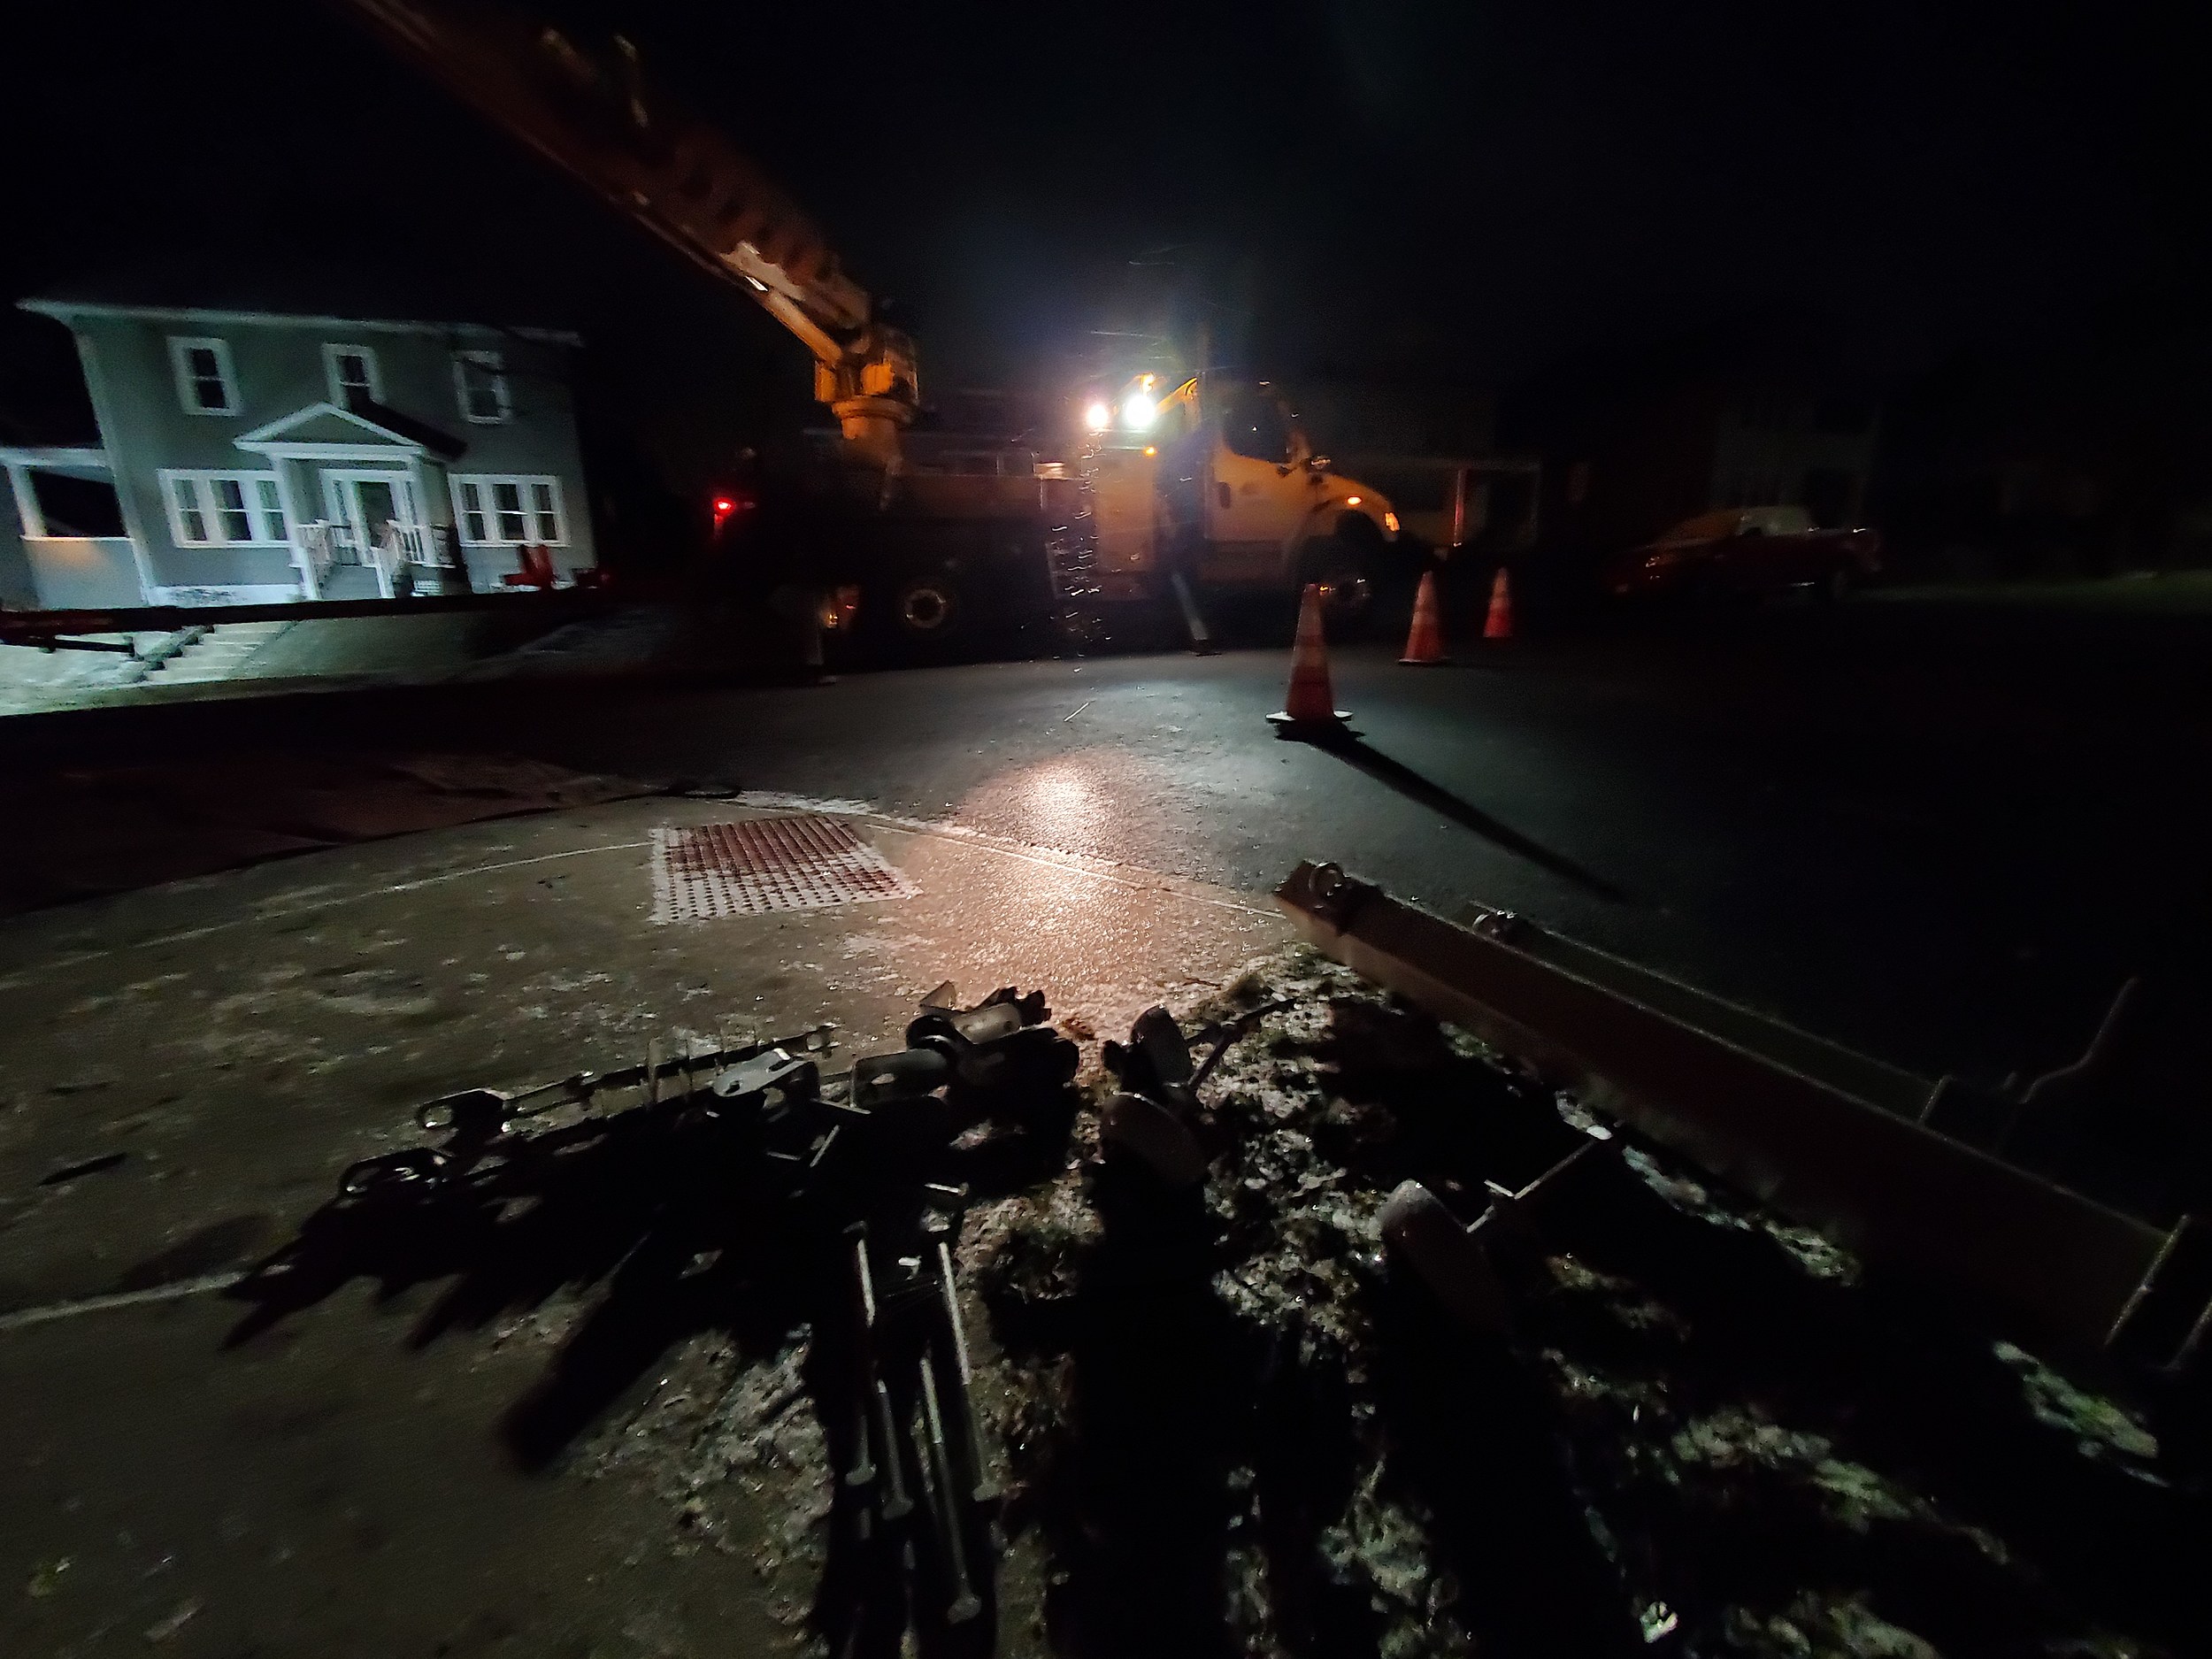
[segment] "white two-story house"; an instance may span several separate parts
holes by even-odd
[[[33,299],[22,305],[73,330],[102,442],[96,449],[0,449],[16,508],[29,586],[42,608],[318,601],[499,588],[528,548],[545,548],[561,580],[595,564],[572,390],[577,336],[551,330]],[[117,534],[71,534],[80,526],[49,522],[40,478],[69,478],[78,500],[87,480],[112,482]]]

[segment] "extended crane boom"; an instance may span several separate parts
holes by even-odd
[[[531,0],[332,0],[417,68],[692,261],[742,292],[805,342],[815,359],[815,394],[838,418],[850,468],[783,467],[774,485],[789,511],[762,514],[743,580],[838,600],[871,628],[933,650],[985,622],[1051,619],[1066,635],[1094,638],[1106,603],[1152,603],[1175,592],[1194,641],[1205,637],[1193,589],[1294,590],[1317,581],[1355,614],[1369,602],[1401,525],[1387,499],[1317,457],[1279,393],[1216,382],[1202,403],[1196,381],[1163,398],[1150,378],[1123,396],[1119,431],[1102,432],[1073,472],[1016,442],[946,431],[918,438],[902,452],[901,434],[918,412],[913,342],[879,319],[818,228],[714,127],[648,90],[635,46],[618,35],[596,50],[515,9]],[[1113,428],[1115,412],[1102,399],[1094,428]]]
[[[872,459],[889,461],[918,403],[914,344],[904,333],[874,319],[869,295],[846,275],[816,226],[717,130],[646,89],[636,48],[618,35],[610,52],[595,56],[553,27],[534,25],[499,6],[461,0],[339,0],[380,39],[483,114],[708,271],[744,291],[800,339],[815,357],[815,396],[831,408],[846,438]]]

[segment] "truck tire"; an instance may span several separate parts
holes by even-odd
[[[934,649],[945,646],[964,632],[967,607],[958,578],[949,568],[939,567],[906,574],[891,587],[887,622],[894,637],[906,645]]]
[[[1332,534],[1310,538],[1302,545],[1299,565],[1301,583],[1319,583],[1323,588],[1327,624],[1345,638],[1359,634],[1372,615],[1379,572],[1374,555],[1380,545],[1379,534],[1365,518],[1348,513]]]

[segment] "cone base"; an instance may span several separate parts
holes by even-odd
[[[1274,727],[1278,739],[1325,744],[1356,738],[1358,734],[1348,723],[1351,718],[1348,711],[1337,710],[1328,718],[1298,718],[1280,710],[1265,717]]]

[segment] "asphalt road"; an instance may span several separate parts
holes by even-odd
[[[2191,974],[2208,906],[2200,792],[2212,695],[2204,621],[1861,606],[1839,618],[1792,612],[1463,649],[1457,666],[1409,670],[1373,645],[1334,653],[1337,690],[1363,741],[1344,754],[1278,740],[1263,718],[1281,702],[1286,657],[1280,649],[972,665],[855,675],[820,688],[559,696],[533,749],[572,762],[841,799],[1254,891],[1270,888],[1302,857],[1330,857],[1448,915],[1472,902],[1504,907],[1908,1065],[1994,1077],[2072,1057],[2125,973]]]
[[[577,765],[846,801],[1257,892],[1271,887],[1302,857],[1331,857],[1448,915],[1474,902],[1503,907],[1916,1069],[1994,1077],[2070,1058],[2126,972],[2190,978],[2207,922],[2200,777],[2212,753],[2212,623],[2191,618],[2102,618],[1863,603],[1837,617],[1786,612],[1668,629],[1611,630],[1463,651],[1457,666],[1407,670],[1376,646],[1336,652],[1337,693],[1363,737],[1346,753],[1278,741],[1263,717],[1280,703],[1286,657],[1280,649],[967,665],[855,674],[824,687],[745,688],[574,683],[476,687],[161,712],[150,723],[52,727],[78,757],[104,745],[348,741],[514,749]]]

